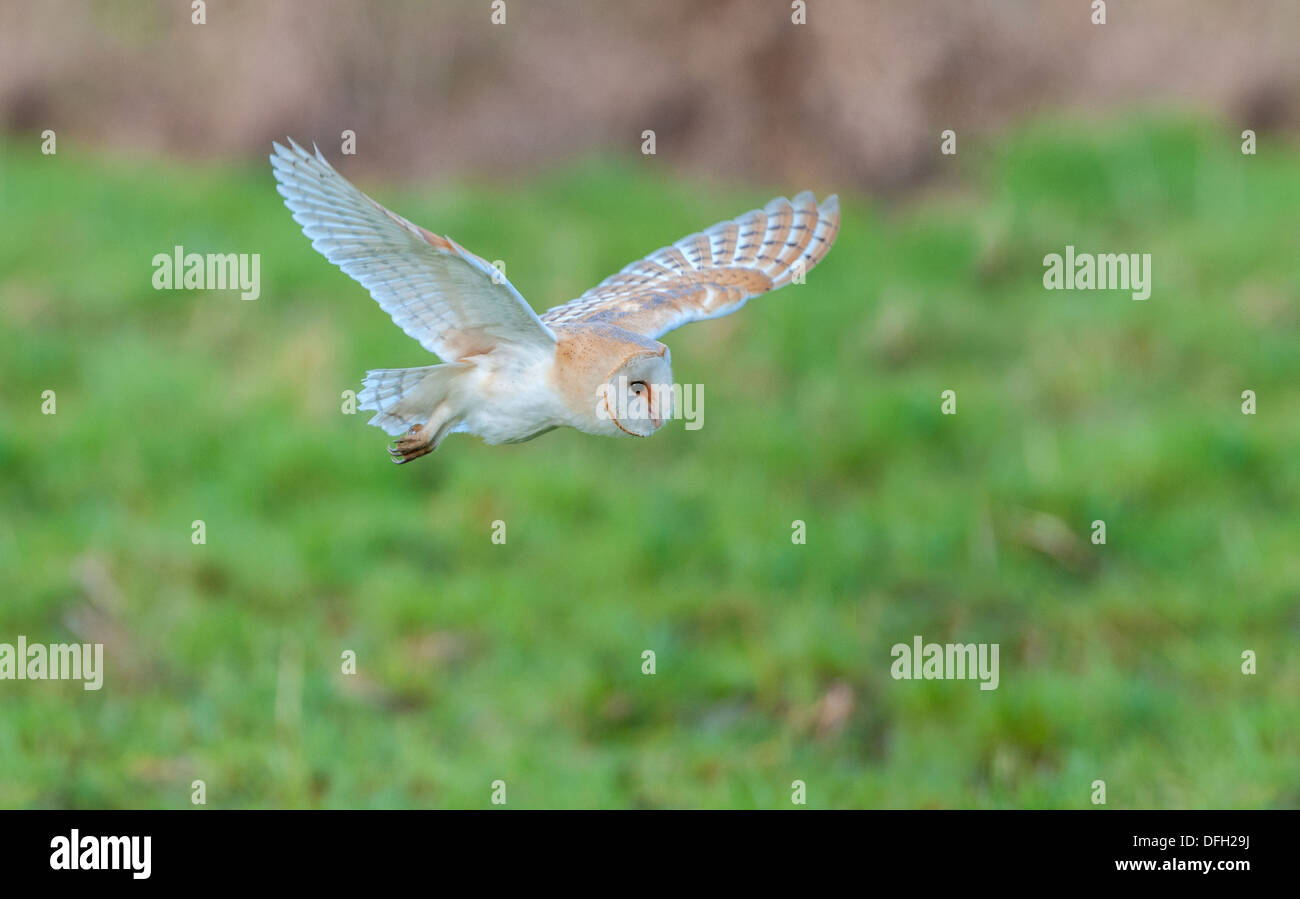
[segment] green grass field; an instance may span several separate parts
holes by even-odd
[[[366,369],[431,363],[357,285],[315,253],[283,207],[265,160],[237,168],[90,155],[62,136],[57,157],[40,156],[36,138],[4,143],[0,301],[0,641],[102,641],[108,670],[98,693],[73,682],[0,681],[0,807],[189,807],[192,780],[205,780],[208,807],[488,807],[492,781],[506,780],[509,807],[791,807],[791,781],[805,780],[809,807],[1087,807],[1097,778],[1111,807],[1300,807],[1300,152],[1265,135],[1258,157],[1242,156],[1235,129],[1179,120],[1122,120],[1089,127],[1049,121],[980,150],[968,139],[938,186],[893,207],[844,196],[838,245],[805,284],[754,300],[739,314],[668,334],[677,381],[704,384],[704,427],[671,423],[650,441],[610,440],[560,430],[523,445],[490,447],[462,434],[409,467],[389,464],[383,433],[340,407]],[[564,301],[648,250],[806,185],[719,186],[669,179],[654,161],[590,161],[534,181],[436,190],[359,182],[398,212],[506,266],[511,280],[538,309]],[[180,244],[188,251],[261,253],[262,295],[152,290],[152,256]],[[1152,253],[1153,294],[1043,290],[1043,257],[1070,243],[1081,251]],[[917,634],[929,641],[1000,643],[1000,683],[892,680],[890,647]],[[958,415],[939,414],[945,389],[957,391]],[[1244,389],[1257,392],[1258,415],[1241,414]],[[57,415],[41,414],[42,391],[56,391]],[[358,674],[340,673],[343,651],[356,651]],[[807,545],[791,544],[793,520],[806,521]],[[1243,650],[1258,654],[1258,674],[1241,673]],[[1089,541],[1093,520],[1106,521],[1107,544]],[[657,674],[640,673],[645,649],[657,653]],[[506,545],[489,540],[495,520],[507,523]]]

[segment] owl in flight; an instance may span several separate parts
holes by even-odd
[[[474,433],[490,444],[525,441],[558,427],[570,426],[591,434],[649,437],[672,415],[670,353],[656,338],[686,323],[723,316],[741,308],[749,298],[783,286],[821,261],[833,244],[841,219],[836,195],[818,205],[810,191],[781,199],[682,239],[631,264],[574,299],[538,315],[496,267],[446,237],[440,237],[379,205],[338,174],[317,149],[313,155],[291,140],[288,149],[276,142],[270,159],[281,195],[315,249],[365,287],[396,324],[444,363],[425,367],[369,370],[359,394],[360,408],[377,412],[369,422],[400,438],[388,451],[399,465],[433,451],[448,433]]]

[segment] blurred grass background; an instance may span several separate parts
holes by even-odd
[[[487,807],[491,781],[505,779],[511,807],[785,807],[799,778],[813,807],[1088,807],[1093,779],[1106,780],[1110,807],[1300,806],[1300,514],[1300,374],[1299,153],[1277,144],[1246,158],[1234,133],[1202,120],[1141,116],[1091,126],[1048,119],[963,154],[939,185],[892,206],[847,197],[839,244],[806,284],[755,300],[740,314],[669,334],[677,380],[704,385],[704,428],[690,433],[675,421],[650,441],[613,441],[561,430],[520,446],[491,447],[461,435],[410,467],[389,464],[383,433],[339,409],[366,369],[429,363],[358,286],[312,251],[275,192],[268,164],[199,164],[86,152],[71,143],[45,158],[33,140],[3,144],[6,236],[1,243],[0,640],[105,642],[108,670],[100,693],[66,682],[0,684],[0,807],[188,806],[192,779],[206,781],[209,807]],[[646,251],[803,185],[728,186],[669,178],[652,166],[595,157],[505,188],[467,180],[441,190],[360,180],[382,203],[506,266],[513,282],[539,309],[566,300]],[[1121,292],[1045,292],[1041,259],[1069,243],[1083,251],[1152,253],[1155,291],[1146,303]],[[193,252],[260,252],[263,295],[153,291],[151,257],[178,244]],[[933,642],[999,642],[1002,683],[892,681],[890,647],[916,633]],[[958,392],[958,415],[939,415],[942,390]],[[1257,391],[1259,415],[1242,416],[1240,392]],[[1092,520],[1106,520],[1108,544],[1088,542]],[[1239,673],[1245,649],[1258,653],[1259,675]],[[657,652],[657,675],[639,673],[644,649]],[[57,391],[57,415],[39,413],[45,389]],[[339,673],[344,650],[357,652],[358,674]],[[793,520],[807,522],[807,545],[791,545]],[[192,520],[206,522],[207,545],[191,544]],[[506,545],[489,541],[496,519],[507,523]]]

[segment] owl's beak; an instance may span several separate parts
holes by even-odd
[[[653,386],[647,383],[647,410],[655,410],[656,406],[654,401]],[[653,430],[657,430],[662,426],[663,420],[654,416],[651,411],[650,420]]]

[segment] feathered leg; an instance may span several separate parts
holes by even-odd
[[[395,463],[401,464],[432,452],[446,435],[460,420],[460,404],[455,388],[456,380],[472,367],[462,362],[420,368],[369,371],[359,398],[361,409],[372,409],[378,411],[370,423],[383,428],[392,435],[403,435],[388,449]]]

